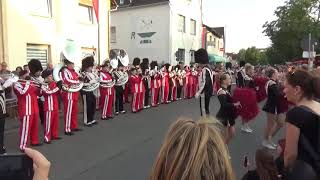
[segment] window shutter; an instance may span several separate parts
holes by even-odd
[[[38,59],[41,63],[43,68],[45,69],[47,66],[48,61],[49,57],[49,47],[44,45],[27,45],[27,62],[28,62],[32,59]]]

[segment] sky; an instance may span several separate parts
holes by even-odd
[[[269,47],[271,43],[268,37],[264,36],[262,25],[267,21],[271,21],[275,19],[274,12],[277,7],[284,4],[285,0],[203,0],[203,5],[204,23],[211,27],[217,27],[222,26],[226,27],[226,52],[233,52],[237,53],[241,48],[246,48],[254,46],[258,48],[264,48]]]

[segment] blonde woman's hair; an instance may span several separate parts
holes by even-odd
[[[218,130],[214,124],[208,124],[212,121],[206,120],[194,121],[190,119],[181,118],[172,124],[165,138],[152,170],[150,180],[233,180],[235,179],[226,146]]]
[[[250,70],[254,70],[254,66],[249,63],[246,63],[245,66],[245,71],[248,72]]]

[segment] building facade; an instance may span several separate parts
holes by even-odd
[[[134,57],[147,58],[158,61],[158,63],[166,63],[177,64],[178,60],[188,64],[194,60],[194,52],[201,47],[201,7],[201,0],[176,0],[172,1],[166,0],[117,0],[118,7],[117,10],[111,12],[111,22],[110,43],[111,49],[119,49],[121,48],[127,50],[131,61]]]
[[[96,59],[104,59],[108,57],[109,41],[109,14],[110,0],[99,0],[99,12],[100,34],[98,37],[98,26],[92,0],[1,0],[1,16],[0,61],[4,61],[8,63],[10,69],[26,64],[32,58],[38,58],[45,67],[48,62],[55,64],[60,62],[60,54],[62,50],[66,39],[70,39],[75,40],[80,47],[83,54],[96,54]],[[100,39],[100,52],[97,44]],[[81,59],[75,63],[80,66]],[[101,57],[97,57],[98,53]]]
[[[223,62],[227,61],[227,58],[225,58],[225,46],[224,29],[219,31],[217,28],[213,28],[205,25],[203,25],[203,42],[202,46],[208,51],[210,61],[215,62]]]

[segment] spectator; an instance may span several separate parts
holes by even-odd
[[[171,127],[165,138],[153,168],[150,180],[182,180],[180,179],[191,180],[211,179],[220,180],[235,180],[225,143],[220,135],[219,131],[210,125],[203,121],[196,121],[181,119],[171,125]]]
[[[18,76],[21,71],[23,70],[21,66],[17,66],[19,67],[16,67],[15,71],[13,71],[14,74]]]
[[[318,179],[317,175],[312,167],[308,164],[303,161],[299,161],[299,160],[294,163],[294,164],[287,174],[287,175],[286,179],[289,180],[318,180]]]
[[[7,63],[6,62],[2,62],[1,65],[0,75],[1,74],[10,74],[10,72],[11,71],[7,70]]]
[[[29,72],[30,72],[28,65],[29,64],[27,64],[23,66],[23,70],[25,70]]]
[[[53,70],[53,64],[52,63],[48,63],[47,66],[47,70]]]
[[[320,172],[320,164],[319,160],[320,154],[317,152],[320,152],[319,136],[320,130],[320,103],[314,100],[316,94],[319,94],[319,89],[317,89],[319,81],[319,78],[313,76],[307,71],[298,69],[298,70],[289,72],[286,76],[285,87],[284,92],[288,100],[297,106],[292,109],[288,111],[286,118],[286,146],[284,154],[284,162],[285,168],[290,168],[294,164],[296,160],[301,160],[311,165],[319,176]]]
[[[252,171],[248,171],[246,175],[241,179],[243,180],[279,180],[281,176],[282,175],[279,175],[274,157],[270,150],[264,149],[258,149],[255,156],[256,166],[257,169]]]
[[[34,165],[34,173],[33,180],[48,180],[48,177],[50,169],[50,163],[41,153],[36,150],[31,149],[26,147],[25,152],[33,161]]]

